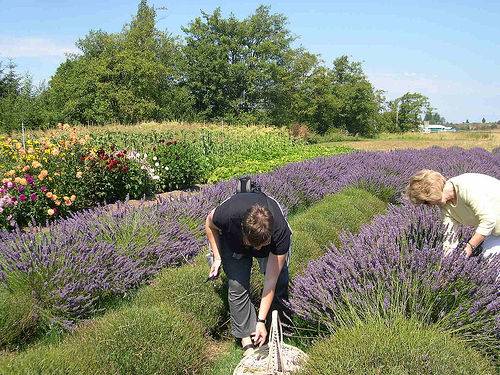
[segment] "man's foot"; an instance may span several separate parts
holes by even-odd
[[[254,346],[252,341],[250,337],[244,337],[246,338],[242,338],[241,342],[244,353],[244,357],[245,356],[253,354],[254,350]]]

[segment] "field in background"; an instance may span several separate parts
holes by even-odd
[[[378,138],[370,140],[366,139],[351,141],[343,141],[342,145],[361,150],[388,150],[413,148],[420,149],[434,146],[445,147],[451,147],[455,146],[468,149],[476,147],[480,147],[490,151],[497,147],[500,147],[500,129],[488,132],[483,132],[473,131],[449,133],[433,133],[429,134],[421,133],[385,134],[380,135]]]

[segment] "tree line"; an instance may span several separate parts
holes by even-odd
[[[239,19],[232,15],[224,17],[219,7],[211,13],[204,12],[183,28],[184,38],[176,37],[156,27],[156,10],[144,0],[140,0],[136,16],[120,32],[110,33],[99,30],[90,32],[76,43],[81,53],[69,55],[46,85],[34,86],[30,78],[20,76],[12,62],[0,64],[0,131],[7,132],[19,129],[21,123],[30,128],[43,128],[59,122],[84,124],[131,123],[148,120],[161,121],[177,120],[200,122],[224,122],[230,124],[254,124],[287,125],[300,122],[321,135],[332,129],[340,129],[350,133],[370,136],[382,131],[398,132],[417,129],[424,115],[432,122],[445,122],[430,106],[428,98],[419,93],[408,93],[392,101],[387,101],[383,91],[375,89],[362,69],[362,64],[344,56],[337,57],[330,66],[326,66],[318,56],[292,44],[296,39],[287,27],[287,18],[281,14],[271,13],[269,6],[260,6],[247,18]]]

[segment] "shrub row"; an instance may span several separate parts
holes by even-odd
[[[387,214],[379,217],[363,228],[359,235],[344,236],[341,246],[332,246],[323,257],[310,263],[304,273],[295,279],[291,302],[295,311],[315,327],[319,324],[324,326],[327,331],[332,332],[341,327],[374,317],[390,320],[399,315],[417,319],[428,324],[435,324],[454,333],[474,345],[480,350],[494,357],[498,355],[500,323],[498,316],[500,281],[497,274],[500,267],[500,255],[486,260],[481,257],[466,259],[458,248],[453,254],[443,259],[443,232],[440,218],[437,212],[427,207],[416,207],[412,205],[392,206]],[[470,230],[464,228],[462,238],[470,238]]]
[[[373,374],[396,375],[459,375],[463,374],[494,375],[496,370],[485,358],[459,340],[438,329],[425,327],[419,322],[400,317],[391,322],[380,320],[367,321],[351,327],[344,327],[335,332],[330,338],[320,341],[309,350],[309,360],[302,374],[307,375],[360,375]]]
[[[134,313],[127,310],[138,311],[161,308],[173,309],[180,312],[171,319],[178,319],[189,328],[193,321],[206,334],[218,334],[222,323],[227,322],[227,290],[224,282],[218,282],[213,285],[205,282],[208,270],[203,253],[193,262],[177,268],[168,268],[159,273],[149,285],[140,289],[130,306],[123,307],[118,314],[111,312],[91,323],[95,330],[107,325],[111,316],[116,316],[114,322],[118,325],[118,320],[123,319],[122,325],[127,328],[131,323],[125,321]],[[86,325],[82,328],[78,328],[77,333],[57,345],[39,347],[0,362],[0,373],[4,367],[6,373],[35,373],[39,371],[51,371],[55,373],[75,373],[79,371],[85,374],[91,371],[112,372],[119,370],[138,373],[139,368],[131,367],[135,364],[126,361],[138,361],[137,356],[142,353],[138,346],[149,337],[136,331],[138,344],[137,349],[125,345],[124,350],[116,350],[107,357],[96,351],[84,350],[82,341],[88,341],[91,347],[100,347],[100,340],[130,340],[132,336],[111,337],[109,332],[88,338]],[[355,229],[368,217],[354,207],[363,205],[367,200],[373,204],[370,209],[373,214],[384,209],[384,204],[367,192],[356,189],[349,189],[332,196],[312,207],[316,215],[315,219],[322,219],[329,209],[339,210],[348,208],[339,203],[349,201],[354,204],[349,208],[354,212],[335,224],[336,230]],[[294,254],[300,255],[291,262],[305,261],[312,256],[303,242],[294,240]],[[149,367],[150,374],[167,369],[161,365],[162,361],[152,355],[145,355],[145,360],[153,362],[155,367]],[[200,351],[188,359],[192,369],[206,369],[208,366],[199,366],[199,360],[204,357]],[[171,355],[167,345],[176,345],[173,342],[161,344],[165,357],[162,362],[175,361],[175,352]],[[298,229],[296,219],[308,214],[307,212],[295,216],[290,222],[294,232]],[[199,338],[197,333],[188,338],[194,341],[194,346],[198,345]],[[71,356],[76,349],[80,353],[71,360],[65,355]],[[126,356],[117,367],[116,361],[119,356]],[[52,356],[61,358],[53,363]],[[172,371],[177,367],[169,365],[168,369]],[[326,246],[327,238],[320,243]],[[122,236],[118,235],[115,239],[119,241]],[[357,216],[365,216],[362,220]],[[15,372],[14,367],[20,372]]]
[[[181,311],[171,304],[165,303],[157,306],[129,307],[110,313],[89,323],[59,344],[39,346],[18,355],[0,357],[0,372],[4,374],[21,374],[25,375],[38,374],[91,374],[199,374],[206,363],[205,339],[201,324],[186,311]]]

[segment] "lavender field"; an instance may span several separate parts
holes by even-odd
[[[467,172],[479,172],[500,178],[500,153],[498,149],[490,153],[482,149],[432,148],[423,150],[409,150],[386,152],[357,152],[287,165],[273,172],[254,176],[264,191],[282,203],[290,216],[302,212],[325,197],[349,187],[360,187],[391,203],[388,212],[363,227],[359,234],[342,234],[342,246],[329,248],[322,257],[312,262],[293,282],[291,305],[303,324],[322,327],[322,334],[333,333],[340,327],[350,326],[375,316],[389,320],[400,315],[449,332],[497,363],[500,331],[500,283],[496,277],[500,264],[499,257],[487,262],[481,259],[467,260],[457,253],[441,262],[442,230],[436,209],[414,207],[401,196],[410,176],[421,168],[435,169],[448,177]],[[101,316],[118,301],[154,279],[162,270],[192,262],[205,249],[204,226],[205,214],[235,191],[235,180],[204,187],[199,193],[166,199],[147,207],[133,207],[123,203],[111,210],[107,206],[88,210],[51,224],[42,230],[26,233],[20,230],[0,233],[0,346],[14,350],[56,328],[63,331],[78,330],[80,320]],[[16,357],[9,356],[11,370]],[[464,234],[471,230],[464,227]]]

